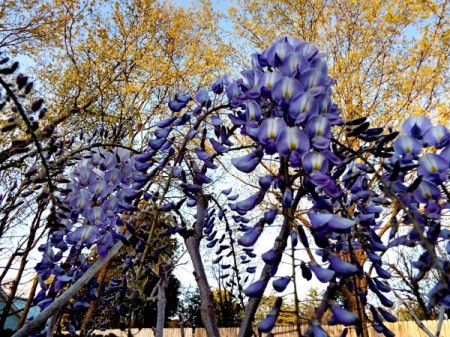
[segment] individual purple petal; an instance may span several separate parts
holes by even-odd
[[[276,147],[278,152],[283,156],[289,156],[293,151],[301,155],[307,152],[310,147],[309,140],[305,133],[296,127],[284,127],[281,131],[276,140]]]
[[[304,155],[302,162],[302,165],[304,169],[307,174],[311,174],[317,171],[324,173],[328,172],[328,161],[327,159],[322,153],[314,151],[310,151]]]
[[[251,284],[246,288],[244,290],[244,294],[249,297],[258,297],[262,295],[267,285],[267,282],[262,280],[259,280]]]
[[[92,224],[97,223],[95,222],[103,221],[105,217],[105,215],[102,207],[98,206],[94,207],[92,207],[89,212],[88,219]]]
[[[330,255],[332,256],[329,256],[330,268],[336,272],[337,274],[347,276],[354,275],[359,270],[357,266],[345,261],[338,257],[334,255]]]
[[[320,282],[324,283],[328,283],[335,276],[335,272],[332,270],[324,268],[319,265],[314,261],[311,261],[309,264],[310,269],[315,275]]]
[[[301,73],[309,68],[310,64],[306,58],[301,53],[295,52],[290,52],[281,62],[280,66],[280,70],[283,75],[288,76],[294,76],[298,73]]]
[[[238,99],[242,92],[237,82],[235,81],[229,85],[227,86],[226,93],[228,100],[230,101]]]
[[[155,132],[155,136],[158,138],[167,138],[172,130],[172,128],[164,128],[160,129],[156,129]]]
[[[426,132],[425,132],[423,140],[428,146],[435,146],[439,148],[446,146],[447,146],[450,141],[450,134],[447,128],[443,125],[438,125],[430,127]]]
[[[339,323],[344,325],[347,326],[355,324],[358,320],[358,317],[354,314],[344,309],[338,305],[334,303],[331,307],[331,309],[335,318]]]
[[[268,72],[266,71],[259,77],[257,85],[257,90],[261,92],[264,91],[264,88],[270,92],[276,82],[282,77],[281,73],[277,72]]]
[[[85,225],[76,229],[73,234],[72,241],[75,242],[80,241],[87,245],[88,246],[92,244],[96,241],[97,237],[99,231],[97,227],[92,225]]]
[[[176,101],[179,102],[187,104],[191,99],[192,101],[192,97],[189,95],[184,95],[177,93],[176,93],[174,98],[175,98]]]
[[[80,193],[80,194],[77,195],[71,198],[70,203],[71,206],[73,210],[80,212],[87,210],[89,208],[89,204],[90,200],[89,199],[89,195]]]
[[[91,182],[95,180],[95,174],[92,169],[89,168],[85,166],[81,166],[78,171],[77,173],[78,181],[78,185],[81,187],[87,187]]]
[[[409,118],[403,123],[402,128],[402,129],[405,134],[410,136],[415,137],[423,136],[427,130],[431,127],[431,122],[427,117],[423,116],[414,116]]]
[[[309,92],[304,92],[292,98],[289,107],[289,116],[295,121],[296,125],[300,125],[306,120],[308,116],[312,116],[318,114],[319,108],[318,102],[314,96]]]
[[[274,117],[276,118],[269,118],[264,120],[261,125],[258,132],[258,137],[259,141],[263,144],[265,144],[270,140],[271,140],[275,141],[281,130],[285,129],[286,125],[286,124],[283,119],[279,117]]]
[[[438,201],[441,197],[441,193],[439,188],[432,182],[428,180],[423,179],[416,190],[415,190],[413,194],[416,200],[417,200],[422,203],[427,203],[431,200]]]
[[[291,279],[291,277],[289,276],[283,276],[285,277],[281,277],[273,281],[272,284],[274,289],[279,292],[283,292],[286,288],[289,283],[290,283]]]
[[[304,91],[308,91],[315,96],[323,92],[325,84],[325,78],[324,74],[320,71],[314,68],[310,68],[312,69],[307,70],[301,74],[301,79],[302,90]]]
[[[260,105],[254,100],[248,100],[246,104],[246,118],[247,122],[252,121],[257,122],[261,120],[262,113],[263,113]]]
[[[97,252],[101,258],[106,258],[107,254],[108,254],[109,248],[113,246],[113,240],[112,236],[110,232],[106,232],[104,235],[100,236],[100,237],[97,241]]]
[[[283,38],[274,43],[268,48],[264,51],[263,50],[263,55],[264,55],[269,65],[273,67],[277,67],[281,64],[280,63],[290,52],[294,51],[294,47],[287,41]]]
[[[386,279],[389,279],[391,276],[391,274],[387,271],[382,268],[379,264],[375,264],[374,266],[379,277]],[[378,287],[378,284],[377,285]]]
[[[338,233],[345,233],[349,232],[351,228],[355,225],[356,222],[352,220],[345,218],[333,215],[332,219],[331,220],[328,224],[328,228]]]
[[[199,159],[203,161],[210,158],[212,156],[203,149],[199,148],[195,149],[195,151],[198,158]]]
[[[311,60],[318,52],[318,48],[310,43],[308,42],[303,42],[302,40],[302,42],[298,44],[295,48],[295,51],[299,53],[304,56],[307,60]]]
[[[422,144],[416,139],[411,136],[405,135],[398,138],[394,141],[394,149],[396,154],[400,156],[408,156],[408,158],[412,156],[416,156],[421,152],[422,148]]]
[[[373,278],[373,280],[375,283],[378,289],[383,292],[390,292],[391,290],[390,286],[385,283],[381,281],[376,278]]]
[[[446,159],[441,156],[434,153],[429,153],[422,156],[419,160],[419,164],[418,173],[426,178],[431,178],[435,177],[439,179],[439,175],[446,173],[449,168],[449,163]]]
[[[104,180],[99,180],[101,179],[93,181],[89,185],[89,190],[93,193],[97,195],[99,197],[103,197],[107,195],[108,191],[108,187]]]
[[[272,97],[277,103],[281,103],[283,101],[287,101],[289,102],[291,98],[299,94],[304,91],[301,84],[297,79],[283,76],[275,83],[272,92]]]
[[[141,154],[139,154],[134,156],[135,161],[140,163],[144,163],[150,160],[153,156],[154,155],[153,152],[145,152]]]
[[[383,305],[387,307],[391,307],[395,304],[394,303],[382,294],[379,292],[376,293],[376,294],[382,304]]]

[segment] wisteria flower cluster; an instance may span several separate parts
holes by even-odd
[[[88,268],[85,251],[95,246],[99,257],[105,257],[113,244],[119,240],[126,241],[124,230],[135,234],[135,228],[122,215],[135,212],[143,198],[151,205],[154,222],[150,227],[163,226],[165,235],[180,234],[187,246],[197,275],[204,275],[198,253],[203,238],[207,248],[216,248],[213,263],[231,271],[223,276],[249,298],[239,336],[244,336],[253,320],[256,305],[272,279],[274,289],[281,293],[300,276],[310,281],[314,275],[320,282],[329,284],[326,293],[306,336],[326,336],[319,322],[327,309],[333,314],[328,324],[354,325],[363,330],[362,320],[369,320],[377,331],[389,336],[393,335],[383,322],[393,322],[396,318],[383,308],[394,306],[388,295],[390,273],[383,267],[382,256],[390,247],[401,245],[422,247],[423,253],[414,265],[418,268],[417,281],[433,268],[441,277],[430,294],[430,305],[450,306],[449,283],[449,230],[443,227],[442,219],[449,206],[450,135],[445,125],[433,126],[427,117],[412,117],[403,124],[403,135],[371,127],[366,118],[343,122],[340,109],[331,100],[333,80],[328,74],[325,57],[315,46],[288,36],[277,41],[261,53],[252,55],[252,67],[241,72],[242,78],[222,77],[212,84],[211,91],[200,90],[194,96],[176,95],[168,106],[174,115],[155,123],[153,136],[144,152],[134,155],[122,149],[92,151],[79,162],[65,191],[60,196],[59,228],[51,234],[49,241],[40,247],[44,257],[36,268],[42,281],[55,277],[51,288],[41,281],[42,292],[35,299],[43,308],[53,300],[55,294],[71,284]],[[264,162],[271,170],[258,177],[259,188],[250,196],[243,199],[229,189],[217,192],[207,188],[213,184],[214,173],[228,157],[236,169],[244,174],[260,174]],[[260,256],[264,264],[258,278],[250,282],[241,275],[254,275],[257,267],[249,265],[257,256],[252,249],[267,227],[277,223],[280,229],[272,248]],[[287,246],[308,251],[308,260],[299,260],[295,275],[279,277],[277,271]],[[269,313],[258,325],[260,331],[269,332],[275,324],[283,302],[279,297]],[[138,238],[138,254],[124,262],[127,268],[138,267],[145,259],[144,239]],[[275,195],[280,203],[266,211],[252,224],[255,212],[269,194]],[[337,294],[345,291],[355,294],[356,305],[342,306],[336,302]],[[385,212],[393,212],[388,241],[379,235]],[[208,298],[210,290],[207,281],[199,276],[199,291]],[[236,136],[246,139],[246,147],[236,146],[232,140]],[[115,291],[128,285],[116,278],[111,286]],[[368,300],[368,290],[374,294],[381,306]],[[301,202],[310,205],[306,214],[299,212]],[[72,308],[85,307],[87,302],[73,301]],[[94,281],[88,288],[91,297],[95,297]],[[233,155],[244,148],[249,152],[237,157]],[[206,324],[210,336],[216,335],[213,327]],[[367,281],[368,289],[359,286],[363,280]]]

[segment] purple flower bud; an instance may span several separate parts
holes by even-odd
[[[216,152],[217,153],[222,154],[220,153],[224,153],[228,151],[228,148],[217,141],[213,139],[211,139],[209,140],[213,148]]]
[[[287,208],[291,206],[293,197],[292,192],[293,191],[289,188],[286,188],[282,196],[282,204],[284,208]]]
[[[186,106],[186,103],[179,102],[170,100],[168,104],[169,107],[171,111],[175,112],[179,112],[180,111]]]
[[[243,172],[248,173],[252,172],[259,164],[261,162],[261,158],[258,156],[253,152],[249,154],[239,158],[233,158],[231,161],[234,166],[239,170]]]
[[[265,212],[264,215],[264,220],[267,224],[271,224],[273,223],[278,212],[277,209],[272,209],[270,210]]]
[[[290,235],[292,247],[296,247],[298,243],[298,234],[295,230],[291,230]]]
[[[312,272],[311,271],[306,264],[302,261],[300,265],[301,270],[302,274],[302,277],[306,279],[307,281],[311,280],[312,276]]]
[[[279,257],[277,250],[273,249],[273,248],[262,254],[262,259],[265,263],[269,264],[273,264]]]
[[[259,180],[259,185],[260,185],[262,190],[267,191],[270,187],[275,178],[273,175],[267,175],[269,176],[260,177]]]
[[[167,118],[162,121],[157,122],[155,125],[160,128],[164,128],[169,126],[175,121],[177,117],[171,117]]]
[[[232,187],[229,188],[224,190],[222,190],[222,192],[223,194],[228,195],[229,195],[232,190]]]
[[[336,320],[340,323],[347,326],[355,324],[358,320],[358,317],[354,314],[344,309],[338,305],[334,303],[331,307],[331,309]]]
[[[167,140],[164,138],[157,138],[155,139],[150,139],[149,141],[149,145],[152,149],[156,151],[160,150],[162,146],[166,143]]]
[[[286,288],[289,283],[290,283],[291,279],[291,277],[290,276],[287,276],[279,278],[275,280],[274,280],[272,284],[274,289],[279,292],[283,292]]]
[[[359,270],[357,266],[345,261],[334,255],[330,255],[329,257],[330,267],[333,271],[334,270],[337,274],[347,276],[355,274]]]
[[[379,292],[376,293],[376,294],[382,304],[383,305],[387,307],[391,307],[395,304],[394,303],[382,294]]]
[[[389,279],[391,276],[391,274],[387,271],[382,268],[379,264],[375,264],[374,266],[379,277],[386,279]],[[377,280],[374,281],[377,283],[377,287],[378,285]]]
[[[255,244],[263,230],[263,226],[259,223],[258,222],[255,226],[250,229],[246,231],[244,235],[238,239],[238,243],[242,246],[247,247],[253,246]]]
[[[244,294],[249,297],[257,297],[262,296],[267,285],[267,282],[262,280],[259,280],[251,284],[245,289],[244,290]]]
[[[335,272],[332,270],[323,268],[314,261],[309,262],[310,269],[315,275],[319,281],[323,283],[327,283],[335,276]]]
[[[241,210],[246,211],[248,211],[252,209],[258,204],[261,202],[264,195],[264,194],[259,192],[259,193],[256,194],[246,199],[236,203],[236,207]]]
[[[393,323],[397,321],[397,318],[393,315],[385,310],[381,308],[378,308],[378,310],[382,315],[384,319],[388,322],[389,322]]]
[[[275,325],[277,318],[277,316],[268,314],[269,315],[266,315],[264,319],[260,321],[257,327],[260,332],[270,332],[273,328]]]

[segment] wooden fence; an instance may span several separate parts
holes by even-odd
[[[385,325],[398,337],[428,337],[413,321],[402,321],[394,323],[386,323]],[[298,337],[294,326],[281,326],[273,329],[272,332],[278,337]],[[184,328],[184,337],[207,337],[205,330],[201,328],[192,329],[190,328]],[[330,337],[339,337],[345,327],[337,325],[335,326],[323,326],[324,330],[328,333]],[[154,337],[154,331],[151,329],[131,329],[132,336],[137,337]],[[219,328],[221,337],[236,337],[238,332],[238,328]],[[119,337],[127,337],[127,331],[116,330],[96,331],[97,334],[106,336],[111,333]],[[176,328],[172,329],[164,329],[164,337],[182,337],[180,329]],[[445,320],[442,327],[440,337],[450,337],[450,320]],[[423,321],[424,324],[431,332],[436,333],[437,321]],[[384,337],[384,335],[376,332],[373,328],[369,328],[369,337]],[[349,329],[347,337],[356,337],[354,329]],[[303,326],[301,331],[305,332],[306,326]]]

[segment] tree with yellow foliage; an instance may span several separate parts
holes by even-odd
[[[330,75],[337,79],[333,92],[333,98],[342,110],[345,118],[369,117],[379,125],[400,121],[411,115],[425,114],[446,123],[448,119],[449,99],[449,60],[450,30],[448,13],[450,9],[448,0],[401,1],[395,0],[370,0],[366,1],[344,0],[280,0],[272,1],[238,0],[236,6],[230,9],[230,16],[233,21],[235,32],[253,48],[258,49],[265,47],[272,41],[284,35],[296,36],[315,45],[327,55]]]

